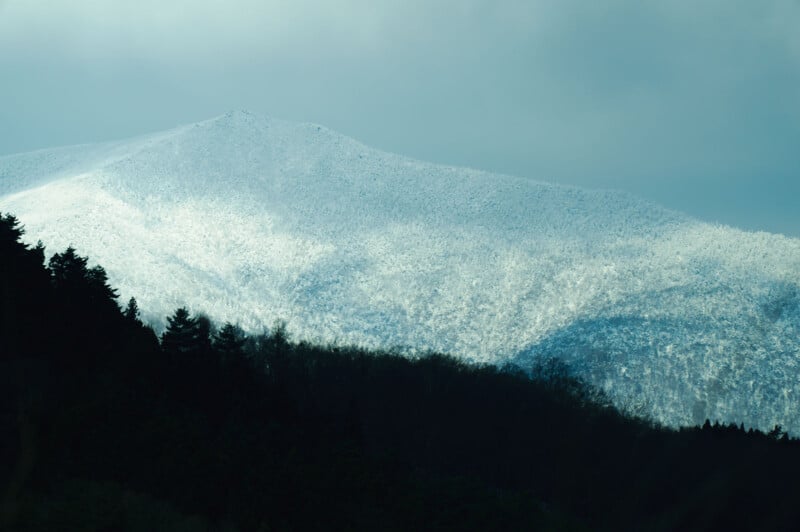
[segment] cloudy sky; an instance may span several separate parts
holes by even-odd
[[[213,117],[231,109],[245,109],[282,118],[320,123],[379,148],[424,159],[588,187],[624,189],[707,220],[800,236],[800,0],[603,0],[18,0],[0,0],[0,155],[62,144],[121,138]]]

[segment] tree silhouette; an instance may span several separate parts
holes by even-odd
[[[0,359],[6,356],[47,351],[46,340],[39,331],[40,322],[36,318],[41,315],[48,300],[49,284],[47,271],[44,267],[44,247],[39,243],[33,250],[21,241],[24,229],[14,215],[0,213]]]
[[[137,323],[141,323],[140,319],[139,321],[140,312],[137,301],[134,297],[131,297],[128,302],[126,308],[123,313],[124,317],[129,320]]]
[[[118,296],[117,292],[108,284],[107,274],[102,266],[87,267],[88,258],[79,256],[73,247],[69,246],[63,253],[57,253],[52,256],[49,262],[51,277],[54,287],[74,303],[86,307],[99,304],[103,311],[119,310],[115,300]]]
[[[106,272],[103,267],[98,265],[91,268],[86,272],[86,281],[91,295],[99,301],[108,302],[114,302],[118,297],[118,293],[108,284],[108,280]]]
[[[5,254],[16,248],[22,247],[24,250],[25,246],[20,243],[21,236],[24,234],[24,230],[16,217],[10,214],[4,215],[0,212],[0,248]]]
[[[69,246],[63,253],[57,253],[52,256],[48,264],[50,270],[53,283],[57,288],[65,288],[84,284],[86,280],[88,259],[78,255],[73,247]]]
[[[184,307],[179,307],[171,317],[167,317],[168,325],[161,338],[162,346],[165,352],[172,354],[189,354],[198,352],[201,344],[200,337],[200,333],[197,319],[192,318],[188,310]]]
[[[201,313],[195,316],[196,330],[196,337],[197,349],[199,353],[209,354],[211,350],[211,340],[214,328],[213,322],[211,320],[207,315]]]
[[[224,363],[240,358],[243,354],[243,348],[246,341],[246,337],[243,330],[237,326],[227,322],[214,337],[213,345],[219,354]]]

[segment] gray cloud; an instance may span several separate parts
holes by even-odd
[[[622,188],[705,218],[750,228],[800,234],[800,219],[789,199],[800,194],[800,157],[796,148],[800,126],[800,3],[793,0],[688,2],[684,0],[650,3],[628,0],[588,3],[576,0],[306,1],[210,0],[194,1],[118,0],[114,2],[10,0],[0,12],[0,102],[0,153],[132,135],[209,117],[233,108],[245,108],[289,119],[317,121],[378,147],[421,158],[585,186]]]

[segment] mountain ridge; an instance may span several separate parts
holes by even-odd
[[[233,112],[204,121],[130,139],[0,157],[0,210],[14,212],[26,225],[30,242],[42,239],[57,251],[71,244],[105,267],[124,298],[135,295],[149,320],[160,321],[181,304],[220,320],[237,320],[255,332],[284,318],[293,336],[318,341],[450,352],[480,362],[531,364],[541,356],[559,356],[618,402],[641,401],[655,418],[673,425],[700,422],[706,417],[769,428],[775,423],[800,431],[800,414],[794,411],[792,397],[800,392],[792,374],[800,353],[800,239],[709,224],[620,192],[588,190],[457,167],[437,165],[382,152],[323,127]]]

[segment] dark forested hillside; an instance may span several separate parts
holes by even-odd
[[[555,360],[541,363],[531,372],[466,364],[448,356],[434,354],[413,359],[395,354],[294,343],[279,323],[268,335],[248,336],[231,323],[220,327],[184,308],[175,310],[161,339],[139,320],[135,299],[122,310],[103,270],[69,247],[45,263],[45,248],[23,246],[18,220],[5,214],[0,223],[0,530],[702,530],[717,529],[792,530],[800,516],[800,445],[777,428],[769,434],[713,425],[673,431],[623,416]]]

